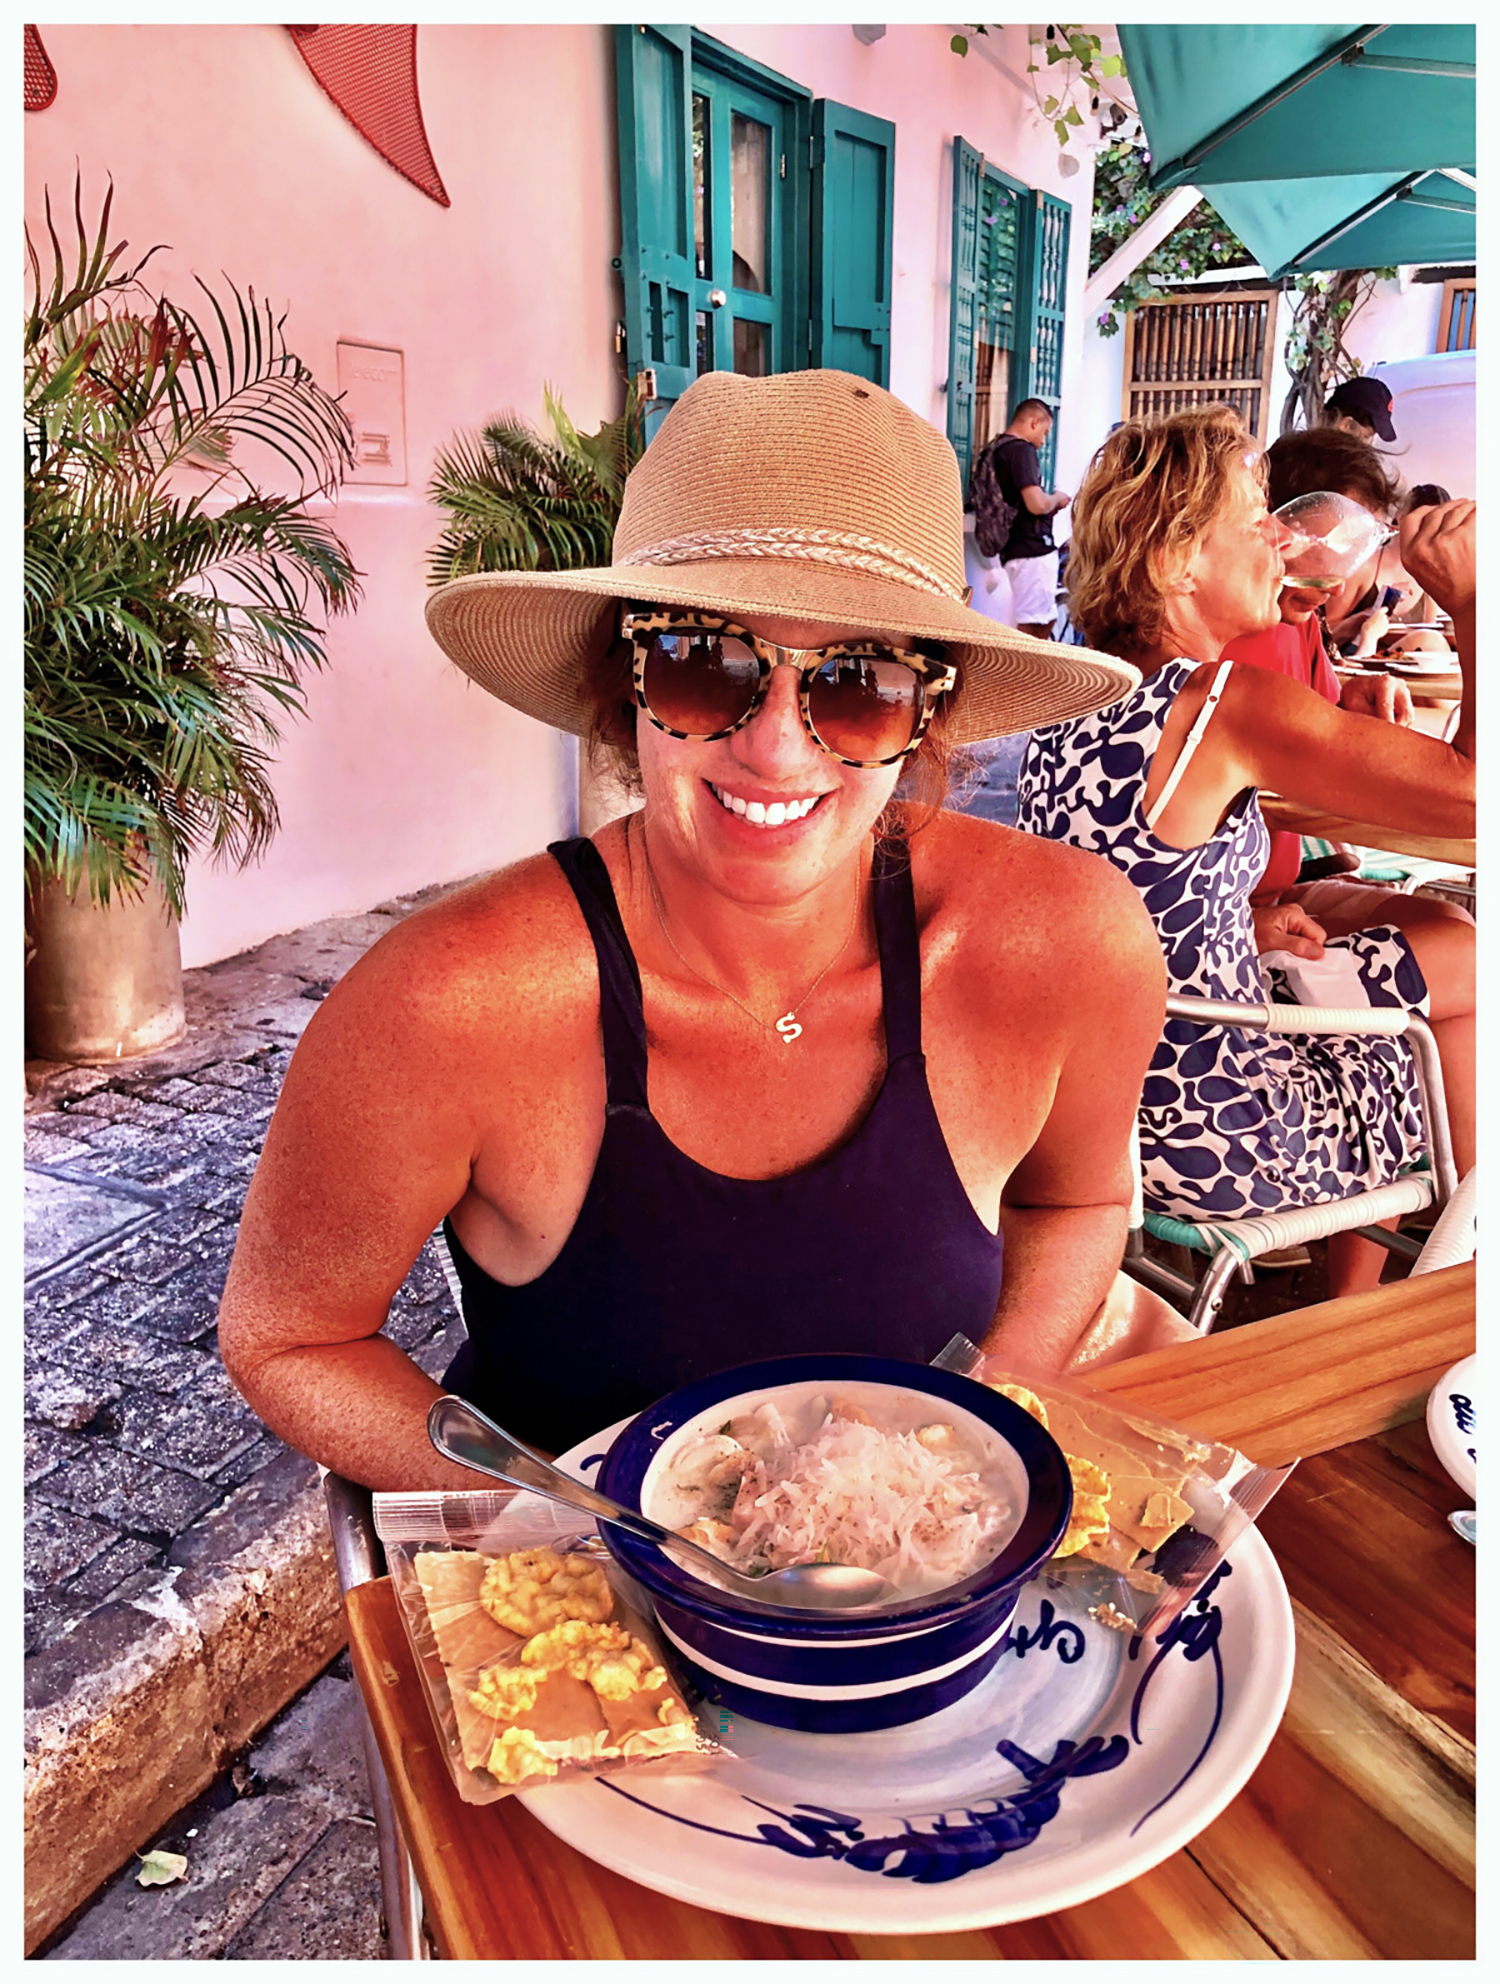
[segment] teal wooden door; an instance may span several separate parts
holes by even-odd
[[[895,127],[890,123],[826,99],[813,105],[812,291],[812,365],[841,369],[889,386],[890,355]]]
[[[762,377],[789,368],[792,343],[790,309],[794,287],[790,258],[787,108],[781,101],[697,62],[692,69],[691,126],[693,261],[693,368],[695,376],[715,369]]]
[[[986,442],[1003,430],[1019,397],[1016,357],[1020,285],[1020,248],[1029,190],[985,161],[976,149],[959,137],[954,142],[954,196],[947,431],[967,487],[973,461]]]
[[[686,26],[616,26],[616,44],[626,368],[629,376],[648,368],[655,372],[657,404],[647,415],[648,435],[695,376],[694,310],[696,294],[690,88],[692,30]]]

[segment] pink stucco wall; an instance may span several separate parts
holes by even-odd
[[[405,355],[406,486],[344,488],[336,521],[366,579],[360,613],[332,629],[329,669],[311,683],[308,720],[288,726],[275,775],[284,828],[262,863],[240,874],[202,865],[192,873],[182,947],[189,965],[225,957],[274,933],[409,890],[492,868],[543,846],[572,816],[573,746],[469,687],[432,644],[423,626],[424,556],[439,524],[423,493],[436,447],[505,406],[537,419],[544,381],[555,385],[581,427],[617,412],[618,213],[612,30],[604,26],[423,26],[417,50],[426,131],[453,205],[444,210],[394,173],[323,96],[283,26],[43,26],[44,38],[59,79],[55,104],[25,119],[27,217],[40,214],[42,185],[69,199],[77,159],[91,206],[113,175],[118,229],[134,244],[170,243],[153,265],[156,282],[185,299],[192,271],[228,274],[287,308],[292,347],[333,387],[340,338],[399,348]],[[1058,473],[1066,482],[1072,449],[1066,402],[1079,362],[1090,170],[1062,179],[1053,135],[1029,106],[1024,29],[1008,28],[955,58],[944,27],[895,27],[867,48],[844,26],[718,27],[710,33],[803,85],[897,124],[892,388],[941,428],[947,371],[952,137],[960,133],[1016,177],[1076,202]]]

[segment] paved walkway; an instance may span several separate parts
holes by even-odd
[[[446,891],[436,889],[272,940],[250,953],[186,975],[187,1038],[159,1054],[110,1069],[29,1063],[26,1125],[25,1510],[29,1923],[51,1935],[104,1876],[189,1796],[340,1645],[313,1466],[266,1432],[231,1387],[216,1352],[216,1313],[242,1202],[293,1046],[330,986],[396,919]],[[251,1753],[251,1770],[279,1792],[241,1821],[229,1773],[202,1796],[225,1807],[199,1823],[198,1870],[180,1890],[136,1890],[130,1866],[54,1951],[63,1956],[369,1955],[370,1909],[361,1881],[375,1866],[348,1680],[324,1679],[291,1715],[315,1717],[325,1778],[303,1778],[313,1759],[284,1720]],[[430,1242],[394,1301],[386,1332],[434,1375],[452,1356],[459,1324]],[[203,1726],[191,1755],[162,1755],[160,1787],[123,1785],[131,1759],[89,1781],[86,1758],[115,1709],[144,1732],[154,1712],[167,1720],[148,1748],[168,1752],[191,1712]],[[292,1615],[311,1578],[324,1632],[281,1647],[272,1599],[284,1589]],[[320,1929],[297,1896],[302,1881],[345,1897]],[[254,1834],[253,1867],[235,1866],[235,1852]],[[157,1838],[176,1845],[188,1816]],[[234,1903],[212,1899],[227,1879]],[[343,1760],[326,1782],[327,1756]],[[120,1817],[100,1816],[113,1797]]]

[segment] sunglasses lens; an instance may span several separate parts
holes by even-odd
[[[730,729],[751,709],[760,681],[760,668],[756,656],[740,641],[708,631],[687,630],[651,633],[648,638],[643,677],[643,692],[648,710],[660,723],[689,737],[702,738]]]
[[[811,676],[808,687],[809,712],[815,732],[825,747],[842,758],[868,762],[894,761],[912,742],[923,707],[922,683],[915,670],[904,662],[870,656],[850,656],[828,661]]]

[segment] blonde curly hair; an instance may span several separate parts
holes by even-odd
[[[1122,423],[1096,452],[1075,501],[1066,568],[1070,615],[1096,650],[1123,655],[1155,649],[1166,639],[1169,573],[1179,559],[1190,556],[1227,501],[1234,468],[1248,464],[1263,482],[1266,470],[1257,443],[1232,408],[1218,404],[1154,420]]]

